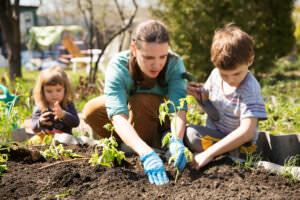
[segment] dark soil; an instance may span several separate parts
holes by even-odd
[[[9,152],[9,160],[7,163],[8,171],[4,173],[0,180],[0,199],[56,199],[56,196],[70,190],[70,193],[63,198],[68,199],[189,199],[288,199],[300,199],[300,183],[288,183],[287,179],[260,168],[253,168],[248,171],[234,166],[231,160],[224,156],[219,157],[204,168],[199,171],[195,171],[190,164],[187,166],[179,178],[178,182],[174,184],[175,174],[175,169],[167,164],[165,160],[165,165],[170,182],[169,184],[160,186],[151,185],[148,181],[143,169],[141,163],[136,155],[130,154],[126,154],[126,160],[120,167],[92,166],[86,160],[67,162],[56,164],[61,161],[51,160],[45,160],[38,152],[46,147],[35,147],[20,148]],[[75,146],[66,146],[65,149],[72,149],[75,153],[90,157],[95,152],[93,147],[73,145]],[[38,168],[49,166],[42,169]]]

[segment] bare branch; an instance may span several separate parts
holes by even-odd
[[[98,64],[100,60],[100,59],[103,55],[108,45],[109,44],[110,44],[113,39],[114,39],[119,35],[124,32],[131,26],[136,15],[137,14],[138,6],[135,0],[132,0],[132,2],[134,5],[135,9],[132,14],[127,24],[117,32],[114,34],[112,36],[104,45],[104,46],[100,54],[99,55],[95,64],[95,68],[93,74],[93,82],[95,82],[95,79],[98,68]]]

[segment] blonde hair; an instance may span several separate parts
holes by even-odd
[[[217,30],[214,35],[212,44],[211,49],[211,60],[216,67],[225,70],[229,70],[234,69],[238,66],[242,64],[247,64],[251,58],[254,54],[254,48],[253,50],[254,43],[252,37],[238,27],[230,23],[230,24],[225,25],[225,27]]]
[[[43,112],[47,110],[49,106],[44,94],[44,87],[47,86],[54,86],[58,84],[64,87],[64,97],[61,103],[62,107],[66,108],[69,101],[73,101],[73,92],[67,75],[62,68],[57,66],[54,66],[47,69],[43,70],[40,74],[33,92],[36,105],[38,105],[42,111]]]

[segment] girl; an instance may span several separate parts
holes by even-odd
[[[71,89],[71,85],[68,79],[67,75],[62,68],[55,66],[50,68],[46,69],[41,72],[36,86],[34,90],[34,98],[36,105],[33,110],[32,119],[32,124],[31,128],[33,129],[34,133],[38,134],[31,140],[38,140],[42,141],[45,134],[66,133],[72,134],[72,128],[79,126],[79,118],[77,114],[76,110],[72,102],[73,98],[73,93]]]

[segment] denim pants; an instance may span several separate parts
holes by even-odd
[[[198,153],[204,151],[217,142],[222,139],[227,135],[217,130],[212,129],[205,127],[197,125],[189,125],[186,129],[185,135],[184,138],[184,142],[191,151]],[[257,147],[252,141],[251,141],[242,145],[236,149],[228,153],[232,156],[240,158],[241,159],[245,159],[247,158],[247,154],[252,154],[256,153]]]
[[[129,97],[128,101],[129,117],[129,122],[133,127],[136,131],[140,138],[144,141],[149,145],[153,147],[160,148],[161,144],[161,139],[163,132],[170,128],[168,119],[165,124],[161,125],[159,121],[159,107],[161,103],[163,103],[166,97],[152,94],[139,93],[133,95]],[[84,120],[100,138],[110,137],[111,133],[106,130],[103,126],[108,123],[111,123],[107,115],[105,103],[105,95],[98,97],[91,100],[85,105],[83,113]],[[114,135],[119,143],[121,140],[115,132]]]

